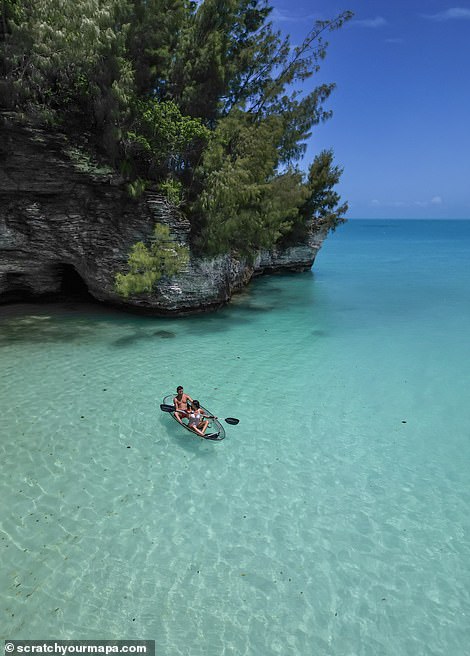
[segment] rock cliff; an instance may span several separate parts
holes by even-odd
[[[98,301],[129,308],[135,308],[158,314],[180,314],[211,309],[226,303],[233,293],[245,286],[254,275],[285,270],[300,271],[310,269],[325,237],[324,231],[313,235],[308,244],[261,253],[253,263],[236,260],[229,255],[203,259],[191,256],[187,268],[172,279],[160,281],[155,292],[123,299],[114,292],[114,276],[117,271],[125,271],[128,253],[133,243],[150,238],[155,222],[168,225],[175,240],[188,245],[190,225],[188,221],[158,193],[146,192],[137,201],[130,198],[123,180],[114,173],[83,162],[70,147],[64,136],[21,124],[11,115],[0,115],[0,303],[27,300],[43,296],[52,297],[72,289],[86,291]]]

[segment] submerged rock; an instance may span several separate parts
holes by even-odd
[[[51,298],[70,295],[91,296],[98,301],[130,309],[137,309],[155,314],[182,314],[212,309],[223,305],[255,275],[283,271],[305,271],[310,269],[326,235],[324,230],[310,236],[309,242],[287,248],[261,252],[252,264],[227,255],[212,258],[190,257],[187,267],[175,277],[161,280],[154,292],[122,299],[114,290],[114,278],[117,271],[125,271],[129,250],[135,242],[149,240],[156,222],[170,226],[171,235],[181,244],[189,245],[190,224],[187,219],[161,195],[154,192],[145,192],[137,201],[129,197],[124,179],[111,171],[78,161],[65,136],[20,123],[13,114],[0,114],[0,303],[23,301],[44,297]]]

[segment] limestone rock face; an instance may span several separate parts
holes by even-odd
[[[146,192],[137,200],[129,198],[124,180],[114,173],[83,165],[70,149],[64,136],[19,124],[11,115],[0,115],[0,303],[25,300],[62,293],[68,286],[82,286],[96,299],[105,303],[144,310],[156,314],[180,314],[211,309],[226,303],[234,293],[247,284],[253,275],[284,270],[302,271],[310,268],[325,237],[324,232],[312,236],[310,242],[286,249],[262,252],[253,263],[239,261],[228,255],[211,258],[199,258],[191,256],[186,269],[171,279],[162,279],[154,292],[123,299],[114,290],[114,278],[117,271],[125,271],[129,250],[135,242],[149,240],[156,222],[168,225],[173,237],[182,244],[189,244],[190,223],[158,193]]]

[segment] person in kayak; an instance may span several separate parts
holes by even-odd
[[[177,390],[177,395],[173,398],[173,403],[175,407],[175,416],[180,423],[183,423],[181,419],[189,417],[189,411],[194,400],[187,394],[185,394],[182,386],[178,386],[176,392]]]
[[[208,418],[212,418],[217,419],[217,417],[212,415],[206,415],[205,411],[201,408],[198,400],[193,400],[191,406],[189,413],[188,427],[202,437],[204,436],[206,431],[209,424]]]

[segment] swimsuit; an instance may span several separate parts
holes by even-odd
[[[189,420],[188,425],[191,427],[196,427],[201,423],[202,415],[199,413],[190,412],[189,416]]]

